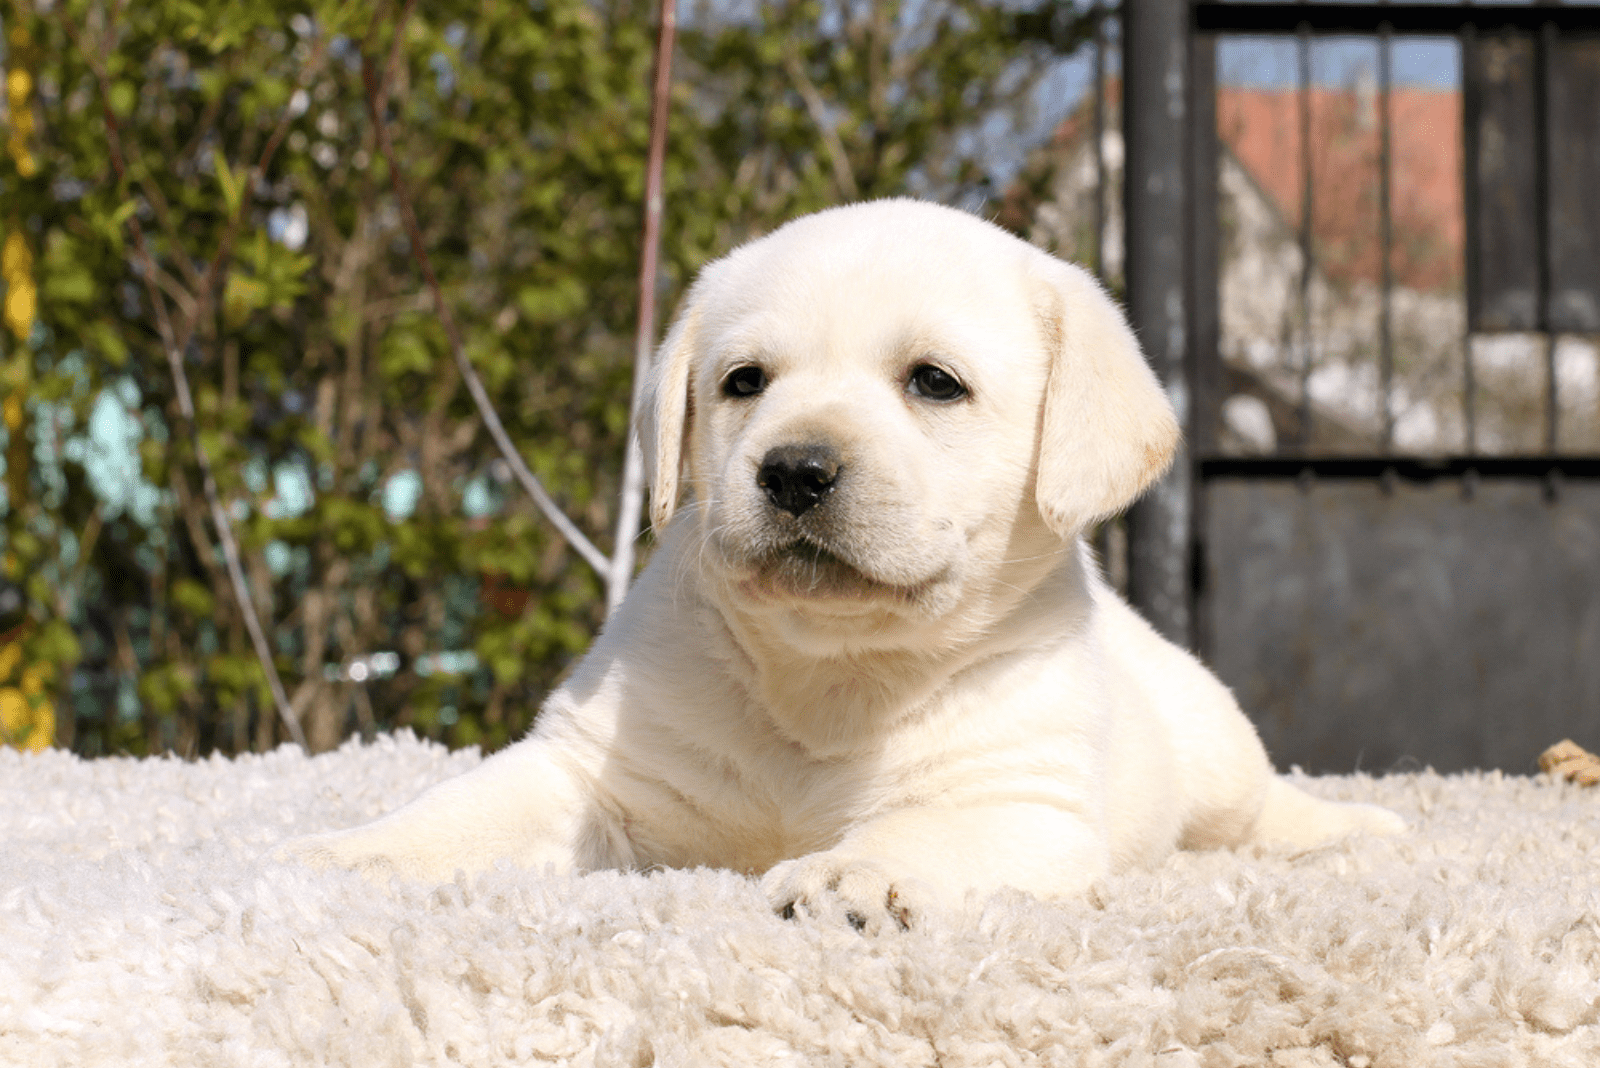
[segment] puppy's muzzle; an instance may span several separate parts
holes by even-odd
[[[776,446],[767,452],[757,473],[757,483],[773,506],[796,517],[803,515],[825,499],[834,489],[842,469],[837,453],[830,446],[814,444]]]

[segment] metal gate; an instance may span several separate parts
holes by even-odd
[[[1600,452],[1591,356],[1600,342],[1600,7],[1571,5],[1371,4],[1126,0],[1123,6],[1126,270],[1128,312],[1187,424],[1188,456],[1129,516],[1129,588],[1132,599],[1168,636],[1199,650],[1237,694],[1277,761],[1317,771],[1383,770],[1411,760],[1443,770],[1494,766],[1525,772],[1540,749],[1563,736],[1600,741]],[[1241,209],[1219,219],[1220,185],[1249,190],[1234,149],[1218,145],[1217,42],[1233,34],[1274,36],[1298,50],[1301,98],[1297,147],[1304,154],[1298,208],[1272,223],[1286,232],[1247,274],[1260,289],[1280,288],[1285,315],[1278,346],[1257,360],[1230,338],[1224,286],[1224,233],[1251,224]],[[1396,38],[1444,34],[1460,42],[1459,116],[1464,264],[1456,326],[1449,300],[1397,285],[1397,272],[1422,270],[1397,206],[1409,192],[1393,185],[1405,147],[1389,65]],[[1314,182],[1312,46],[1332,36],[1373,41],[1377,58],[1370,113],[1376,178],[1370,190],[1375,252],[1348,249],[1344,265],[1317,226],[1341,195]],[[1371,337],[1323,310],[1343,268]],[[1439,337],[1459,331],[1458,357]],[[1424,377],[1438,396],[1420,399]]]

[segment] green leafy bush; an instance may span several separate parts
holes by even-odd
[[[368,109],[363,66],[382,77],[382,107],[430,257],[470,358],[523,458],[596,542],[607,541],[626,433],[655,10],[588,0],[423,0],[402,21],[400,6],[359,0],[153,0],[137,3],[6,0],[3,11],[10,124],[0,177],[7,326],[0,348],[5,440],[4,575],[25,601],[7,641],[54,686],[56,742],[86,753],[265,749],[284,737],[223,562],[194,444],[206,451],[275,664],[314,749],[330,748],[353,731],[409,726],[456,744],[502,745],[529,725],[541,694],[585,646],[602,617],[601,583],[535,513],[483,432],[409,249]],[[984,178],[959,134],[1021,95],[1052,21],[957,0],[911,5],[767,2],[739,15],[715,7],[686,13],[670,130],[661,290],[668,301],[706,259],[789,215],[855,196],[981,191]],[[195,428],[183,418],[166,352],[176,341],[194,394]]]

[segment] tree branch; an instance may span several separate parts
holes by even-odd
[[[609,576],[611,563],[559,508],[539,480],[527,466],[503,426],[486,391],[466,356],[461,337],[428,256],[404,180],[396,160],[386,121],[379,108],[386,96],[369,55],[362,55],[362,73],[369,113],[380,151],[386,163],[402,221],[416,261],[432,295],[436,311],[448,339],[456,365],[493,440],[519,482],[551,524],[603,579]],[[412,5],[411,0],[402,13],[400,25],[396,29],[396,50]]]
[[[643,396],[643,386],[654,348],[656,309],[656,289],[663,208],[663,181],[676,24],[676,0],[662,0],[653,83],[651,131],[646,177],[643,245],[639,278],[639,308],[626,451],[611,565],[607,579],[607,614],[620,606],[632,578],[644,492],[643,457],[637,431]]]
[[[851,201],[859,199],[859,188],[850,164],[847,152],[834,123],[830,121],[825,103],[816,85],[807,74],[801,60],[792,47],[785,53],[785,68],[801,97],[818,131],[828,155],[834,174],[835,182],[844,198]]]

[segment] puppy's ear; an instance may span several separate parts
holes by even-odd
[[[647,372],[640,412],[639,436],[646,473],[650,480],[649,521],[659,536],[676,509],[680,490],[680,474],[690,430],[691,404],[689,393],[689,373],[695,343],[697,308],[697,286],[691,290]]]
[[[1161,476],[1174,456],[1181,436],[1177,418],[1164,390],[1146,362],[1123,315],[1088,273],[1040,252],[1034,264],[1044,284],[1040,310],[1051,355],[1041,427],[1035,489],[1039,510],[1052,531],[1065,538],[1074,536],[1095,521],[1118,512]]]

